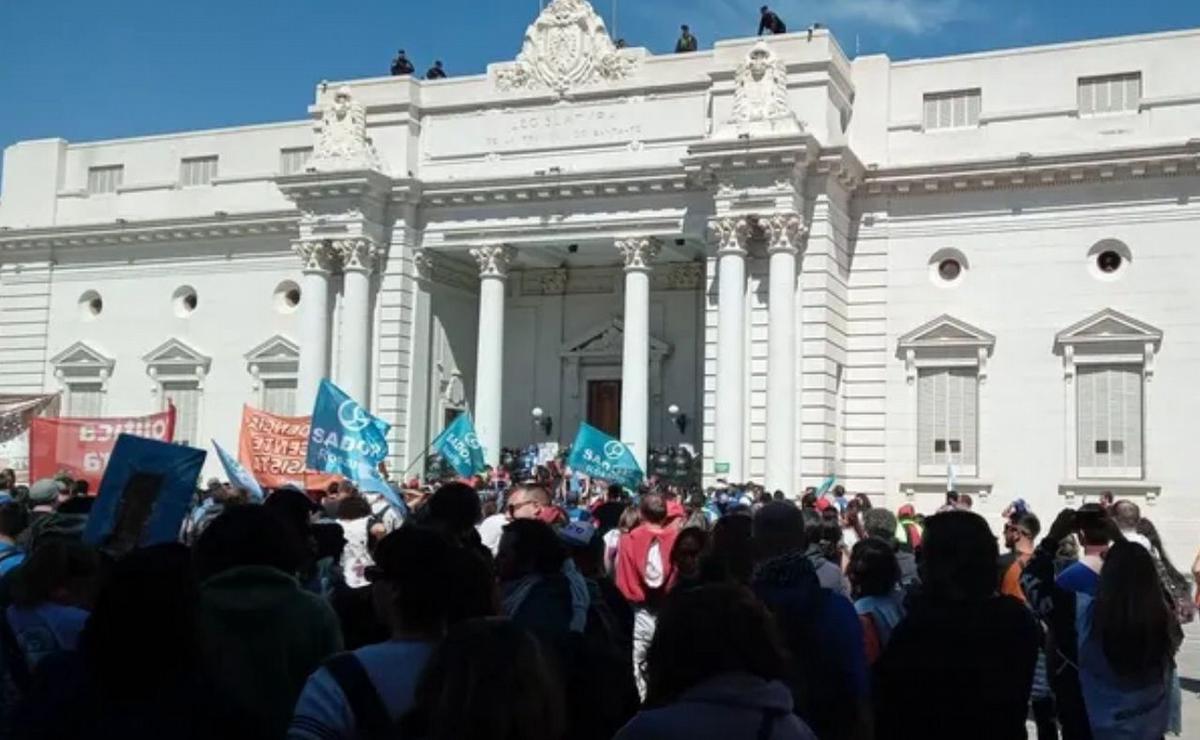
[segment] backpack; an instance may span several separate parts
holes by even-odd
[[[341,690],[348,702],[355,719],[356,736],[364,740],[382,740],[386,738],[395,738],[399,736],[398,727],[392,721],[383,700],[362,664],[353,653],[342,653],[330,659],[324,666]]]

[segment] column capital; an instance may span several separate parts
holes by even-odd
[[[758,225],[767,241],[768,254],[779,253],[797,254],[809,230],[800,214],[793,212],[783,212],[760,218]]]
[[[751,216],[734,216],[715,219],[710,225],[710,230],[713,238],[717,245],[717,255],[733,255],[745,257],[747,253],[747,246],[752,230]]]
[[[412,254],[412,260],[415,272],[417,280],[432,281],[436,265],[435,258],[429,250],[423,249],[415,249]]]
[[[330,273],[333,269],[335,262],[335,254],[331,244],[327,240],[316,239],[314,240],[298,240],[293,242],[292,246],[293,250],[301,259],[303,266],[303,271],[307,273]]]
[[[516,251],[513,247],[503,244],[491,244],[470,249],[471,256],[475,258],[479,266],[481,279],[495,278],[503,280],[507,278],[510,266],[516,256]]]
[[[343,270],[371,273],[374,269],[379,253],[373,240],[365,237],[357,237],[334,240],[333,245],[335,251],[341,259]]]
[[[616,248],[623,258],[626,271],[649,271],[653,259],[657,256],[661,249],[661,242],[655,237],[634,237],[632,238],[618,239],[615,243]]]

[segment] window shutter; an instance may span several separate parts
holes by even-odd
[[[1143,401],[1142,397],[1143,385],[1140,368],[1135,366],[1124,366],[1114,370],[1123,380],[1122,392],[1114,401],[1122,405],[1122,423],[1119,429],[1114,430],[1114,436],[1119,435],[1123,445],[1123,453],[1119,461],[1120,468],[1124,476],[1142,477],[1142,423]]]
[[[176,406],[175,442],[186,445],[194,445],[197,439],[200,396],[200,390],[196,382],[166,382],[162,384],[165,408],[168,402]]]
[[[978,125],[980,120],[981,108],[981,95],[980,91],[975,91],[967,96],[967,124],[973,126]]]
[[[1091,82],[1081,81],[1078,85],[1078,105],[1080,113],[1086,115],[1095,113],[1094,96],[1094,86]]]
[[[1143,474],[1142,426],[1143,404],[1143,383],[1140,365],[1098,365],[1082,368],[1077,372],[1078,396],[1078,477],[1083,478],[1141,478]]]
[[[1140,73],[1127,76],[1125,84],[1125,99],[1128,110],[1136,110],[1140,109],[1140,102],[1142,95],[1142,79]]]
[[[1095,446],[1096,436],[1095,406],[1096,402],[1095,381],[1097,374],[1088,368],[1080,368],[1076,375],[1077,397],[1077,437],[1079,477],[1085,477],[1085,471],[1096,468]]]
[[[273,379],[264,381],[263,388],[263,409],[270,413],[282,415],[292,415],[294,411],[297,384],[295,379]]]
[[[76,418],[96,418],[101,416],[102,394],[102,386],[98,383],[72,383],[67,388],[66,416]]]
[[[938,128],[938,102],[936,98],[927,96],[924,100],[924,127],[926,130]]]
[[[937,465],[934,450],[935,430],[937,426],[936,407],[936,386],[939,374],[935,371],[920,371],[918,385],[918,469]]]
[[[956,460],[960,474],[967,476],[977,475],[978,467],[978,444],[977,440],[978,430],[978,372],[973,371],[960,371],[960,383],[962,388],[963,400],[961,423],[962,437],[962,453]]]

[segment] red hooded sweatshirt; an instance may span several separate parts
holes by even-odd
[[[644,523],[620,537],[616,567],[616,585],[627,600],[635,606],[650,604],[655,605],[666,594],[674,575],[670,554],[679,531],[674,527],[665,527]],[[645,582],[645,570],[648,553],[655,540],[659,543],[663,572],[663,585],[656,589],[650,589]]]

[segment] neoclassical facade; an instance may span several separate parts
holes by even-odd
[[[486,74],[432,82],[390,77],[322,84],[303,121],[101,142],[27,141],[6,149],[0,221],[0,392],[63,391],[65,414],[138,414],[177,403],[183,440],[235,442],[242,403],[306,414],[320,378],[329,377],[392,422],[392,470],[409,469],[453,413],[471,410],[488,455],[532,442],[568,443],[583,420],[614,432],[644,460],[649,451],[686,444],[702,455],[705,480],[753,480],[791,492],[835,474],[852,490],[932,510],[951,476],[989,512],[1020,496],[1044,513],[1107,490],[1161,507],[1157,519],[1179,542],[1197,522],[1200,473],[1192,463],[1200,372],[1200,84],[1188,65],[1200,55],[1200,32],[1190,31],[902,62],[875,55],[849,60],[827,31],[718,42],[713,50],[667,57],[616,47],[586,0],[554,0],[529,28],[514,61],[493,64]]]

